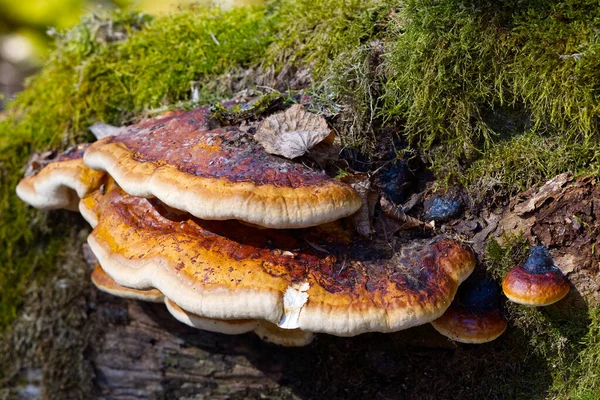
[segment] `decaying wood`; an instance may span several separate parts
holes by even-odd
[[[96,382],[100,397],[111,398],[240,398],[257,397],[261,393],[268,394],[276,398],[287,398],[290,392],[276,383],[281,377],[282,364],[280,359],[255,360],[256,366],[251,361],[254,346],[260,345],[257,339],[248,335],[233,337],[192,329],[174,320],[162,305],[107,298],[110,296],[101,293],[100,297],[105,302],[103,311],[112,324],[111,329],[107,330],[99,342],[93,344],[94,351],[91,360],[96,370]]]
[[[389,238],[397,232],[397,231],[406,230],[418,227],[425,227],[423,222],[406,214],[403,208],[395,204],[384,196],[379,199],[379,204],[381,208],[382,214],[375,224],[375,228],[376,232],[386,238]]]
[[[98,398],[111,399],[205,399],[265,399],[319,398],[318,393],[327,393],[341,399],[346,390],[339,387],[340,381],[350,380],[347,384],[352,393],[347,398],[361,398],[371,385],[365,385],[366,380],[381,377],[382,367],[385,374],[393,373],[401,364],[400,360],[392,362],[388,356],[370,354],[374,351],[379,354],[395,342],[420,347],[434,352],[454,350],[455,346],[428,326],[387,336],[381,341],[381,335],[365,335],[355,338],[338,338],[320,334],[312,345],[302,348],[285,348],[265,343],[253,334],[228,336],[195,329],[179,323],[168,313],[163,305],[122,299],[98,292],[95,308],[105,327],[98,340],[91,344],[90,360],[96,372],[95,381]],[[352,363],[354,370],[341,371]],[[355,364],[350,360],[359,358],[363,360]]]
[[[370,237],[373,232],[372,222],[374,213],[379,197],[379,191],[373,186],[370,175],[366,173],[356,173],[342,178],[342,181],[350,185],[359,195],[361,197],[362,203],[361,207],[358,212],[349,217],[357,233],[365,237]]]

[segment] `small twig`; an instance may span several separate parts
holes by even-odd
[[[209,32],[209,34],[217,46],[220,46],[220,43],[212,32]]]
[[[316,250],[319,251],[329,254],[329,251],[328,251],[322,247],[310,241],[305,238],[304,240],[312,247]]]

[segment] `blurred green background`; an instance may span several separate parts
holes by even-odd
[[[192,4],[203,6],[215,5],[224,8],[240,5],[261,3],[261,0],[221,0],[215,1],[205,0],[199,1],[195,0],[0,0],[0,109],[2,109],[3,98],[9,98],[22,89],[24,80],[28,76],[34,73],[42,65],[44,59],[51,47],[52,33],[66,29],[77,23],[83,14],[90,13],[102,13],[103,11],[117,8],[142,11],[152,14],[166,13],[177,8]]]

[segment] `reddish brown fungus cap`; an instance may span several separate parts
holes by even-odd
[[[169,208],[156,199],[146,199],[127,195],[117,185],[109,183],[105,192],[98,191],[82,200],[80,206],[83,215],[97,225],[88,239],[91,248],[106,271],[122,285],[139,289],[157,288],[185,310],[203,317],[222,319],[249,319],[266,320],[285,328],[349,336],[371,331],[390,332],[425,323],[439,317],[449,305],[459,284],[470,274],[474,266],[474,256],[455,241],[442,239],[436,241],[418,240],[391,248],[387,245],[375,249],[367,243],[351,239],[338,224],[301,230],[276,230],[252,228],[235,221],[205,221]]]
[[[479,344],[489,342],[496,339],[506,330],[507,322],[501,313],[499,301],[499,289],[495,283],[485,279],[472,282],[468,281],[460,287],[457,296],[451,305],[442,316],[431,323],[436,330],[443,335],[455,341],[463,343]]]
[[[16,189],[17,195],[25,202],[37,208],[45,210],[63,208],[77,211],[79,199],[91,191],[96,189],[100,186],[105,173],[88,168],[83,161],[83,153],[89,144],[81,144],[70,149],[51,160],[44,160],[43,163],[31,162],[29,174],[20,181]]]
[[[360,198],[351,187],[300,164],[267,154],[249,135],[235,128],[211,128],[206,107],[185,113],[178,112],[162,118],[147,120],[129,127],[117,136],[99,140],[86,151],[84,160],[91,168],[107,171],[128,194],[144,197],[156,197],[169,206],[188,212],[200,218],[212,220],[237,219],[261,226],[275,228],[301,228],[333,221],[356,212],[361,204]]]
[[[91,278],[93,284],[100,290],[122,298],[132,299],[153,302],[163,302],[164,297],[161,292],[155,289],[143,290],[138,290],[125,287],[118,284],[104,271],[100,265],[99,265],[93,270]]]
[[[570,289],[570,284],[562,272],[555,266],[551,256],[546,248],[542,246],[536,246],[531,249],[530,256],[526,262],[520,265],[515,267],[508,272],[503,281],[502,286],[504,293],[511,301],[528,306],[544,306],[552,304],[560,300],[567,295]]]

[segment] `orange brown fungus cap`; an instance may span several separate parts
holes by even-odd
[[[72,147],[43,166],[34,162],[32,174],[23,178],[17,186],[16,193],[22,200],[36,208],[45,210],[63,208],[77,211],[79,199],[100,186],[105,173],[87,168],[83,161],[83,154],[89,144],[83,144]]]
[[[155,199],[145,199],[127,195],[117,185],[109,183],[104,194],[99,191],[81,200],[80,207],[83,215],[88,217],[92,214],[98,223],[87,241],[105,270],[121,284],[138,289],[157,288],[185,310],[203,317],[222,319],[256,319],[269,321],[283,328],[350,336],[371,331],[390,332],[425,323],[439,317],[449,305],[459,285],[474,269],[474,256],[454,241],[440,240],[434,243],[421,240],[394,250],[382,245],[385,251],[373,249],[363,242],[351,241],[345,234],[331,235],[331,225],[322,231],[319,227],[302,230],[274,230],[253,228],[234,221],[204,221],[171,209]]]
[[[535,246],[531,248],[530,255],[526,262],[518,266],[511,269],[505,277],[502,284],[503,292],[510,300],[519,304],[530,306],[544,306],[552,304],[560,300],[567,295],[570,289],[570,284],[562,272],[555,266],[551,256],[546,248],[542,246]]]
[[[171,207],[188,212],[199,218],[214,220],[237,219],[261,226],[275,228],[301,228],[333,221],[356,212],[361,204],[360,197],[351,187],[302,165],[268,154],[249,135],[231,127],[212,129],[208,120],[208,108],[200,108],[186,113],[178,112],[159,119],[151,119],[129,127],[117,136],[99,140],[86,151],[84,160],[91,168],[107,171],[126,192],[134,196],[156,197]]]
[[[499,301],[499,289],[495,283],[484,279],[473,282],[469,280],[459,288],[458,293],[452,304],[441,317],[431,323],[436,330],[443,335],[455,341],[463,343],[479,344],[489,342],[496,339],[506,330],[507,322],[500,312]]]
[[[97,265],[93,271],[91,277],[92,283],[100,290],[122,298],[139,300],[151,302],[163,302],[164,297],[160,291],[155,289],[145,290],[138,290],[125,287],[118,284],[104,271],[100,265]]]

